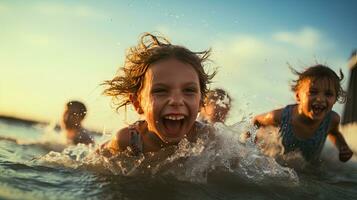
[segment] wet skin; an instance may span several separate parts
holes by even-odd
[[[332,83],[332,82],[326,79],[321,79],[315,80],[307,79],[302,81],[299,86],[298,90],[296,93],[296,97],[298,104],[298,111],[300,116],[304,118],[308,121],[322,121],[325,116],[331,111],[333,106],[336,102],[337,98],[337,95]]]

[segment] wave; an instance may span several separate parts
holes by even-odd
[[[283,155],[283,150],[279,142],[278,131],[274,129],[262,129],[253,131],[257,136],[262,135],[267,137],[261,139],[265,143],[258,141],[258,148],[254,142],[249,141],[243,145],[240,141],[240,136],[248,130],[252,131],[252,128],[247,122],[239,122],[231,126],[226,126],[222,124],[216,124],[216,141],[211,141],[204,137],[200,138],[196,143],[191,143],[186,140],[181,141],[178,146],[169,147],[157,152],[135,157],[131,156],[130,151],[125,151],[112,158],[106,158],[96,153],[96,149],[100,146],[101,142],[107,140],[110,136],[106,135],[97,140],[97,145],[87,145],[68,146],[59,141],[57,132],[44,134],[41,139],[30,141],[21,141],[11,138],[0,138],[6,140],[13,141],[21,145],[36,146],[40,145],[52,151],[28,162],[32,165],[39,166],[60,167],[93,171],[100,174],[125,176],[130,177],[142,176],[157,177],[169,176],[181,181],[186,181],[194,183],[206,183],[210,180],[218,180],[222,177],[235,177],[232,179],[262,185],[274,184],[284,186],[295,186],[299,184],[299,174],[304,173],[309,173],[313,171],[326,171],[325,176],[335,175],[330,181],[343,182],[356,181],[356,177],[348,177],[349,172],[357,170],[357,164],[356,153],[348,163],[339,162],[337,149],[327,142],[325,146],[321,158],[325,161],[318,167],[312,167],[307,165],[298,153]],[[351,127],[342,127],[346,140],[355,152],[356,142],[354,133],[357,128],[355,125]],[[63,145],[55,149],[54,145]],[[336,169],[340,173],[336,176]]]
[[[119,199],[125,197],[129,199],[141,199],[149,197],[184,199],[188,197],[196,199],[262,199],[266,198],[279,199],[283,198],[294,199],[300,199],[306,197],[317,199],[355,199],[356,194],[355,189],[357,184],[356,167],[356,157],[344,164],[338,161],[336,148],[330,144],[326,144],[322,157],[326,161],[319,167],[310,167],[306,166],[299,170],[295,165],[283,166],[277,158],[282,152],[278,144],[274,142],[274,134],[278,133],[273,129],[260,130],[253,133],[269,135],[271,140],[268,144],[259,143],[258,148],[254,142],[240,143],[240,135],[253,128],[246,122],[240,122],[230,126],[216,124],[216,139],[212,141],[203,135],[195,144],[183,139],[178,146],[172,146],[155,153],[150,153],[136,157],[131,155],[129,150],[121,153],[114,157],[108,159],[95,152],[102,142],[110,138],[109,134],[99,138],[96,145],[88,145],[66,146],[63,150],[46,152],[32,159],[10,159],[17,152],[24,154],[41,140],[28,141],[15,143],[10,139],[6,145],[2,145],[2,151],[15,151],[8,154],[0,151],[0,198],[25,199],[47,199],[51,198],[70,199],[86,198],[103,199]],[[355,129],[347,131],[342,128],[342,132],[352,149],[356,147],[353,133]],[[304,162],[299,162],[299,154],[290,155],[289,159],[296,161],[297,166],[304,166]]]
[[[143,175],[153,177],[171,176],[180,181],[186,181],[194,183],[207,183],[207,181],[213,174],[220,176],[226,174],[248,182],[260,184],[267,184],[296,185],[300,182],[297,175],[293,169],[279,165],[274,158],[264,155],[253,145],[243,144],[239,142],[239,138],[241,131],[238,127],[228,127],[221,124],[217,124],[216,140],[212,141],[203,135],[196,143],[191,143],[185,139],[181,141],[178,145],[165,148],[158,152],[148,154],[134,157],[127,151],[123,152],[112,158],[107,158],[97,154],[95,150],[100,145],[94,146],[90,146],[80,145],[68,147],[63,152],[51,152],[32,162],[39,165],[60,166],[76,169],[83,169],[92,170],[99,173],[110,174],[132,177]]]

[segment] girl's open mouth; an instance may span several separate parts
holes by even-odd
[[[163,119],[163,125],[165,129],[165,132],[174,137],[179,136],[180,133],[182,129],[184,123],[185,117],[182,115],[165,115]]]
[[[317,115],[318,115],[324,112],[325,108],[325,106],[319,105],[313,105],[312,108],[314,114]]]

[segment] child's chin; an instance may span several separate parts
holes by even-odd
[[[184,136],[179,135],[181,134],[176,135],[175,133],[175,135],[169,134],[165,134],[164,138],[163,136],[162,139],[165,143],[174,144],[176,144],[180,142],[184,137]]]
[[[324,113],[320,113],[318,114],[313,114],[312,117],[313,120],[320,120],[325,119],[323,118],[327,115]]]

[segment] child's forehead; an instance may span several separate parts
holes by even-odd
[[[332,85],[336,83],[330,78],[328,77],[317,77],[319,78],[314,78],[312,81],[313,84],[317,84],[328,85]]]
[[[327,77],[311,77],[309,78],[305,78],[307,79],[303,80],[301,84],[305,84],[307,87],[314,88],[322,88],[331,89],[335,90],[335,82]]]
[[[172,78],[176,76],[178,74],[184,73],[188,76],[193,77],[198,77],[198,74],[195,69],[191,64],[181,61],[175,58],[171,58],[169,59],[161,60],[155,63],[151,64],[145,74],[145,77],[147,77],[154,80],[153,81],[160,79]]]
[[[331,80],[327,78],[329,77],[319,77],[307,76],[309,77],[304,77],[299,80],[299,84],[314,84],[318,82],[325,82],[325,83]]]
[[[150,64],[149,69],[153,66],[157,66],[158,65],[164,67],[162,68],[167,68],[169,66],[178,66],[182,67],[185,66],[189,66],[194,69],[194,66],[190,63],[175,57],[168,57],[156,61],[156,62]]]

